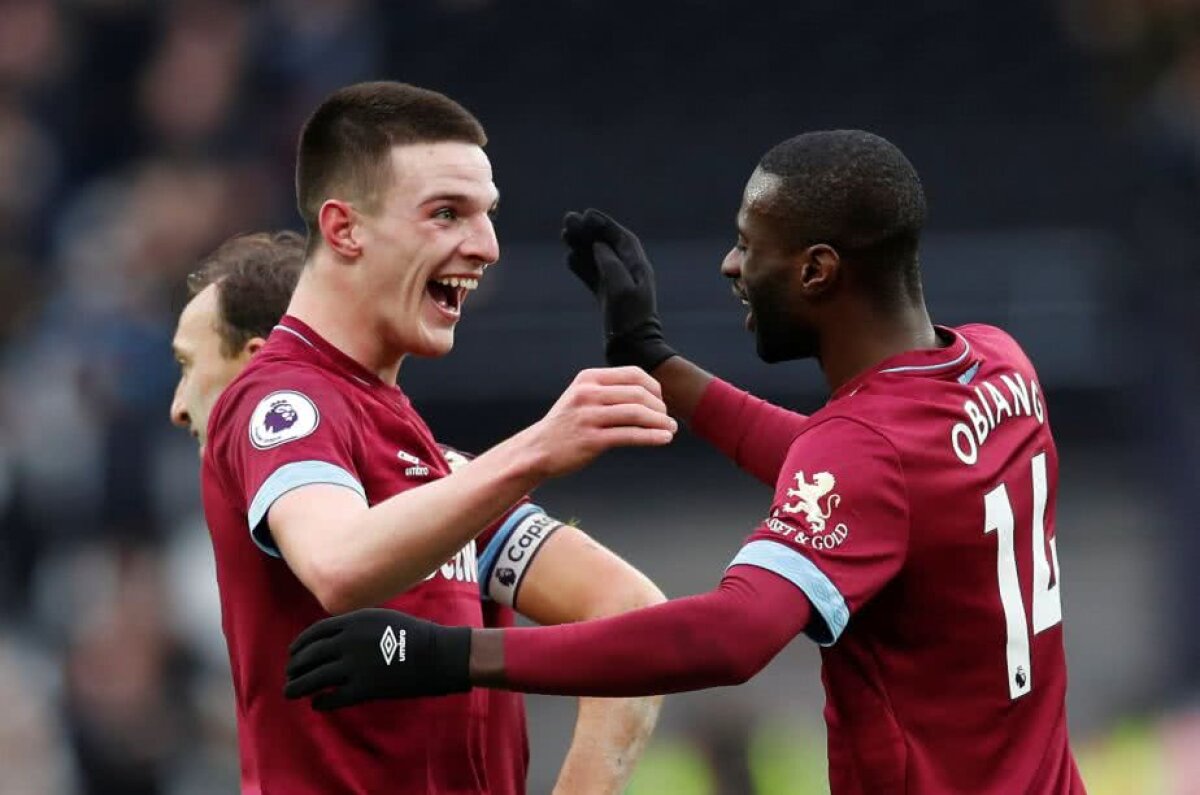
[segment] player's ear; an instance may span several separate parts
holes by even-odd
[[[832,246],[824,243],[818,243],[803,249],[799,256],[801,289],[812,298],[826,293],[839,278],[841,266],[840,256]]]
[[[264,338],[255,336],[248,340],[244,345],[241,352],[241,356],[247,359],[257,354],[267,342]]]
[[[356,259],[363,251],[356,235],[357,226],[355,210],[349,203],[335,199],[327,199],[318,212],[318,223],[322,238],[327,246],[339,255],[351,259]]]

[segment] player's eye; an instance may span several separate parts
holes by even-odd
[[[442,207],[433,212],[433,217],[449,221],[455,220],[458,217],[456,211],[450,207]]]
[[[738,253],[744,254],[748,249],[748,244],[739,239],[735,244],[734,248]]]

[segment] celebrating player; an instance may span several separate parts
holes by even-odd
[[[855,130],[795,136],[768,151],[748,181],[737,218],[738,241],[720,268],[749,309],[747,323],[766,362],[816,357],[832,392],[825,406],[807,419],[754,400],[678,358],[664,341],[654,306],[652,271],[636,237],[596,211],[566,219],[571,266],[602,300],[611,361],[635,361],[661,376],[669,403],[749,469],[775,482],[775,500],[713,591],[613,618],[562,627],[502,631],[448,628],[386,610],[362,611],[318,623],[295,640],[289,665],[288,695],[351,693],[358,699],[442,692],[448,671],[475,685],[556,694],[626,695],[673,692],[740,683],[752,677],[800,631],[822,644],[832,793],[1083,793],[1067,734],[1059,570],[1054,525],[1059,462],[1037,373],[1016,343],[1000,329],[975,324],[952,329],[932,325],[925,307],[917,259],[926,203],[916,171],[897,148],[877,136]],[[409,644],[405,665],[387,668],[371,651],[382,633],[403,631]]]
[[[215,399],[260,349],[285,312],[305,259],[304,239],[292,232],[241,235],[220,246],[189,279],[190,299],[181,314],[172,347],[182,374],[171,407],[171,422],[190,431],[203,450],[209,414]],[[663,601],[662,593],[635,569],[587,537],[580,529],[554,522],[528,508],[528,522],[493,523],[475,543],[489,565],[479,577],[484,626],[502,627],[514,624],[514,608],[537,623],[550,624],[589,619]],[[656,721],[660,698],[581,700],[575,735],[558,778],[559,792],[621,792]],[[487,714],[488,778],[491,793],[525,793],[528,755],[523,699],[515,693],[492,690]],[[242,743],[245,791],[255,791],[252,754]],[[442,447],[451,466],[466,460],[461,453]]]
[[[397,83],[369,83],[334,92],[309,119],[301,135],[297,171],[298,202],[309,231],[306,259],[285,315],[243,370],[214,401],[202,440],[204,505],[213,541],[237,703],[246,789],[295,793],[364,792],[507,792],[523,788],[524,742],[519,705],[480,690],[451,698],[327,715],[282,698],[287,644],[298,631],[323,615],[383,603],[447,623],[482,627],[481,583],[500,604],[518,604],[537,619],[562,622],[592,608],[612,613],[659,596],[637,572],[526,501],[523,495],[547,478],[573,471],[613,446],[665,444],[675,431],[653,379],[633,367],[582,372],[544,419],[469,462],[445,453],[394,381],[407,354],[434,356],[449,352],[464,300],[499,253],[491,218],[497,202],[481,126],[465,109],[440,94]],[[654,702],[612,708],[592,707],[584,723],[602,742],[581,751],[559,781],[567,789],[619,789],[627,765],[654,720]],[[399,664],[407,657],[404,634],[387,639],[380,652]],[[598,571],[610,587],[633,584],[633,592],[598,594]],[[484,555],[477,561],[474,537],[491,526]],[[211,374],[203,385],[180,387],[214,396]],[[603,771],[610,751],[617,755],[615,777]],[[587,567],[594,586],[579,581],[575,566]],[[231,294],[228,289],[210,293],[209,308]],[[445,690],[459,690],[462,682],[448,678]]]

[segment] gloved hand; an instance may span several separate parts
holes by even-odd
[[[369,608],[325,619],[314,624],[301,633],[290,646],[285,697],[294,699],[312,695],[314,709],[325,711],[377,699],[443,695],[468,691],[471,686],[468,673],[471,632],[470,627],[445,627],[394,610]]]
[[[636,365],[649,372],[676,353],[665,341],[656,305],[653,268],[636,235],[600,211],[590,208],[583,213],[569,212],[565,215],[562,236],[569,249],[567,260],[568,268],[585,283],[600,302],[604,323],[606,360],[613,366]]]

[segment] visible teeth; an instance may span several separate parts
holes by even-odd
[[[463,288],[469,291],[474,290],[478,287],[478,279],[462,277],[448,277],[434,280],[438,283],[454,288]]]

